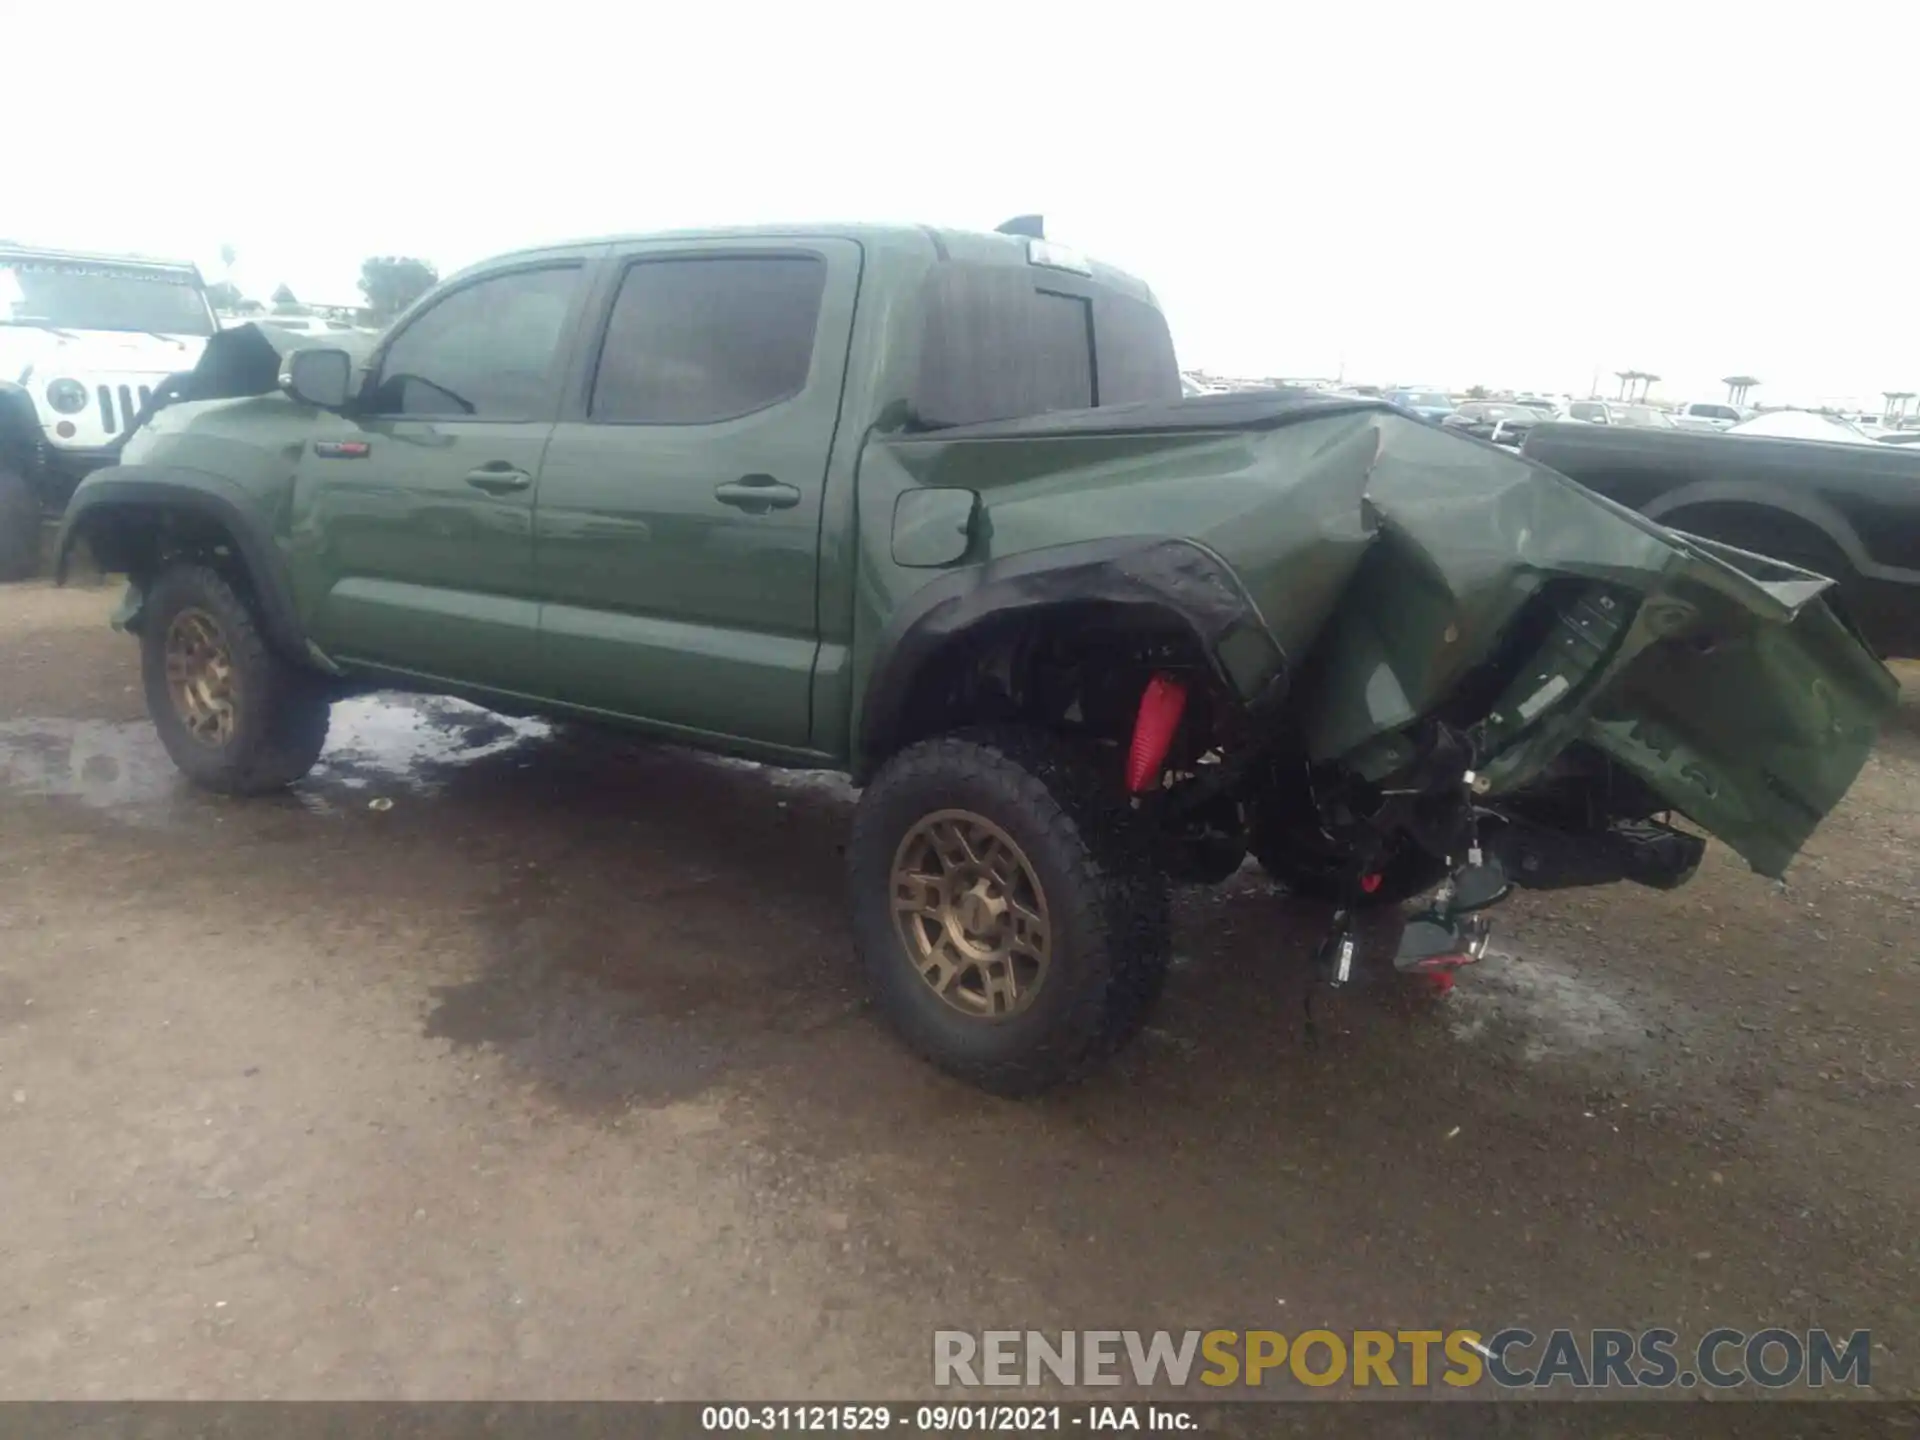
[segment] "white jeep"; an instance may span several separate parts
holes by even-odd
[[[58,513],[83,475],[114,462],[121,442],[167,377],[191,370],[217,324],[199,271],[190,263],[30,248],[0,242],[0,580],[24,578],[37,570],[43,513]]]

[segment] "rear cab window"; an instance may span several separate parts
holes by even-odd
[[[923,295],[924,330],[915,402],[917,418],[924,426],[941,428],[1146,401],[1173,401],[1183,394],[1175,352],[1163,315],[1151,304],[1098,277],[1044,266],[954,258],[937,263],[926,280]]]

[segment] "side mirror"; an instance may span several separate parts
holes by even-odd
[[[312,348],[293,351],[285,358],[278,382],[281,389],[297,401],[323,409],[336,411],[343,408],[349,399],[353,368],[353,359],[344,349]]]

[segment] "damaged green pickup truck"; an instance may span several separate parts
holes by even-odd
[[[1355,915],[1427,895],[1391,962],[1400,971],[1449,973],[1485,946],[1485,911],[1513,886],[1684,882],[1705,841],[1670,822],[1682,815],[1776,876],[1855,778],[1896,695],[1893,679],[1821,600],[1822,578],[1666,530],[1511,452],[1448,434],[1382,402],[1285,392],[1184,399],[1165,323],[1146,287],[1023,228],[1016,234],[834,226],[663,235],[542,249],[483,264],[442,284],[362,357],[250,328],[225,333],[68,509],[59,556],[81,541],[132,584],[121,622],[140,638],[147,702],[168,752],[201,785],[246,794],[297,782],[323,749],[331,699],[385,686],[460,694],[501,710],[606,722],[777,764],[842,767],[863,785],[848,853],[853,938],[881,1007],[912,1046],[947,1069],[1009,1094],[1058,1082],[1138,1029],[1169,964],[1169,885],[1223,880],[1251,854],[1278,882],[1330,904],[1323,979],[1356,983]]]

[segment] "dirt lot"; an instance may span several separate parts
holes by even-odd
[[[1301,1041],[1302,959],[1314,922],[1253,874],[1183,900],[1169,1000],[1141,1044],[1089,1083],[1034,1104],[999,1103],[941,1078],[900,1052],[864,1007],[848,957],[838,871],[850,797],[831,777],[782,774],[438,703],[376,698],[337,707],[334,744],[311,780],[285,799],[228,803],[184,789],[143,722],[131,644],[105,627],[113,591],[0,588],[0,1396],[903,1397],[927,1391],[933,1328],[1623,1326],[1873,1328],[1879,1393],[1920,1390],[1920,1148],[1914,1041],[1920,1016],[1920,673],[1898,728],[1782,888],[1715,852],[1694,885],[1670,896],[1630,888],[1518,900],[1503,912],[1502,949],[1440,1006],[1340,996],[1315,1048]]]

